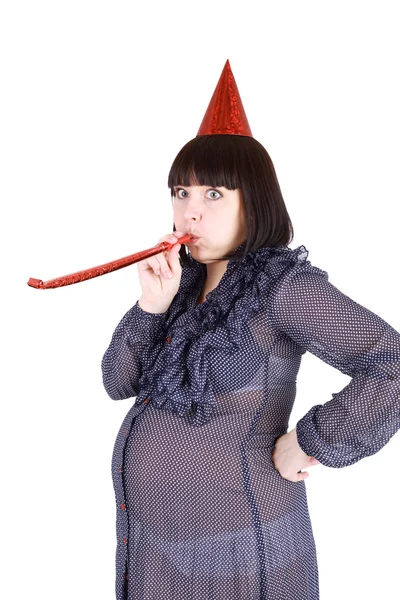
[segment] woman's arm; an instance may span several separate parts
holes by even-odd
[[[351,382],[328,402],[312,407],[296,425],[297,440],[300,447],[309,457],[315,457],[322,465],[339,468],[347,466],[379,451],[400,428],[400,333],[380,317],[344,294],[328,281],[328,274],[307,262],[296,265],[284,275],[272,292],[268,300],[268,317],[270,325],[282,331],[297,343],[324,361],[352,378]]]
[[[110,344],[103,357],[102,364],[103,384],[108,394],[112,399],[117,400],[137,396],[139,392],[138,385],[142,372],[142,350],[148,345],[156,342],[162,334],[163,326],[167,313],[154,313],[143,311],[138,302],[126,313],[114,331]]]

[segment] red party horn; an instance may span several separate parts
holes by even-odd
[[[177,243],[186,244],[196,237],[191,234],[187,233],[175,242],[162,242],[150,248],[111,262],[89,269],[84,270],[57,278],[44,282],[38,279],[32,278],[27,282],[29,286],[38,289],[43,289],[56,288],[77,283],[103,275],[141,261],[152,256],[168,250]]]

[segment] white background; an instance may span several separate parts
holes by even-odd
[[[1,535],[2,553],[0,596],[8,600],[114,599],[115,507],[111,476],[111,454],[117,431],[133,400],[111,402],[102,385],[100,363],[115,326],[140,295],[136,265],[71,287],[42,291],[26,286],[29,276],[45,280],[114,260],[152,246],[172,228],[170,197],[166,182],[170,166],[179,149],[196,134],[227,57],[229,58],[254,137],[265,146],[273,160],[296,234],[290,247],[307,246],[311,263],[327,271],[332,284],[400,330],[398,229],[400,216],[399,21],[396,2],[340,1],[214,2],[41,1],[3,1],[0,14],[1,87],[0,109],[2,345],[1,417]],[[400,520],[398,511],[400,438],[398,433],[380,452],[344,469],[311,466],[306,486],[318,555],[322,600],[399,599],[398,578]],[[289,430],[314,405],[326,402],[350,380],[309,353],[304,356]]]

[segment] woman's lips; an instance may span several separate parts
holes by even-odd
[[[189,242],[187,243],[190,245],[195,243],[201,238],[191,235],[191,238]]]

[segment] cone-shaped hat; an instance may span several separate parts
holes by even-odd
[[[247,136],[253,137],[243,106],[235,79],[231,70],[229,60],[227,60],[212,97],[198,132],[196,136],[211,134],[227,134]]]

